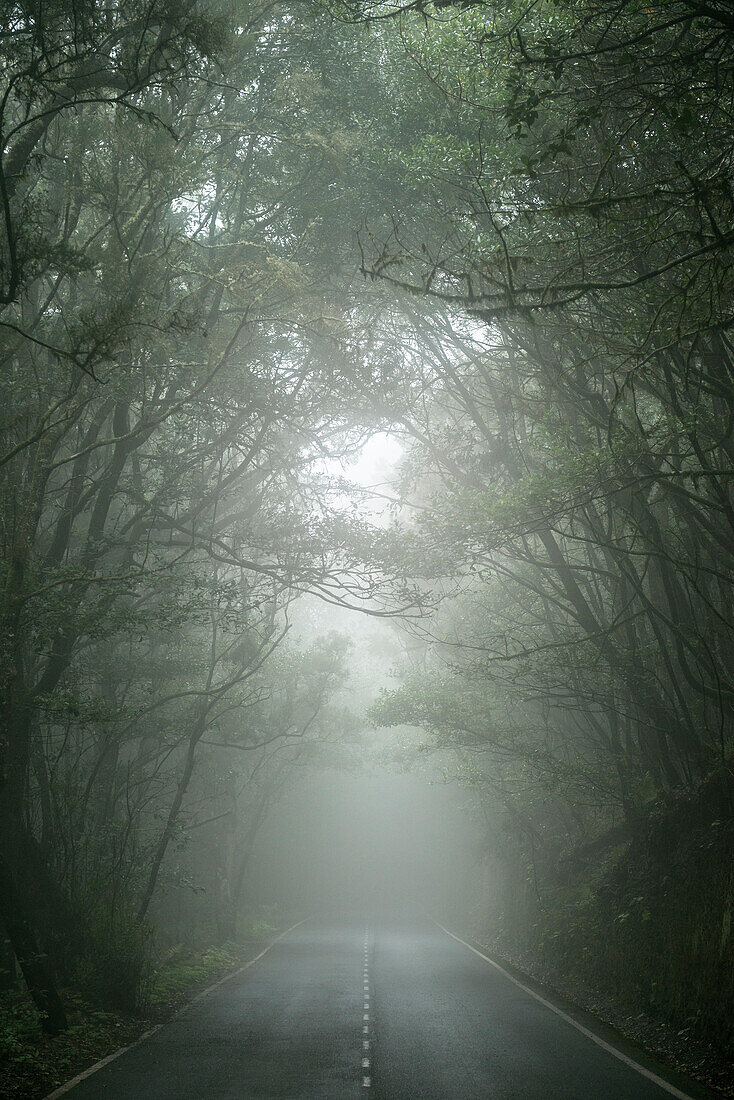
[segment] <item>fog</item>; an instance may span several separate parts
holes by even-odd
[[[347,910],[365,919],[382,912],[406,912],[443,919],[460,911],[474,895],[481,872],[477,857],[479,847],[476,828],[457,805],[456,792],[424,778],[393,774],[386,766],[358,776],[331,771],[314,771],[300,777],[299,789],[286,797],[270,817],[256,848],[253,872],[253,889],[267,900],[283,906],[288,912],[335,915]]]
[[[426,745],[424,732],[414,727],[381,728],[368,720],[369,708],[382,692],[397,685],[408,639],[404,639],[398,622],[326,605],[307,596],[291,608],[292,629],[302,646],[323,634],[338,633],[348,644],[345,682],[330,700],[333,711],[344,715],[344,728],[337,734],[332,763],[298,766],[278,802],[269,809],[254,846],[250,887],[253,895],[289,914],[357,914],[361,919],[380,912],[407,912],[442,919],[458,915],[463,922],[477,902],[486,878],[482,827],[472,794],[447,777],[447,761]],[[356,487],[353,497],[344,496],[343,506],[350,509],[355,502],[374,524],[388,523],[382,496],[394,497],[401,449],[389,435],[374,437],[338,471]]]
[[[419,728],[380,729],[366,722],[369,707],[383,690],[395,686],[405,651],[399,623],[325,605],[306,597],[291,608],[292,629],[302,644],[333,631],[341,634],[349,643],[346,684],[332,698],[332,707],[346,709],[355,727],[344,731],[348,744],[340,766],[300,767],[277,805],[271,808],[255,842],[250,885],[255,896],[290,913],[356,913],[363,917],[379,912],[411,912],[443,919],[450,915],[464,920],[476,903],[487,873],[482,848],[483,832],[469,793],[446,779],[446,769],[428,753],[416,767],[415,754],[424,739]],[[346,512],[357,510],[369,523],[384,527],[390,523],[389,502],[398,498],[398,474],[404,450],[395,436],[378,432],[348,458],[321,464],[320,470],[343,485],[337,503]]]
[[[294,924],[303,1006],[334,951],[339,1004],[364,919],[397,966],[400,935],[414,953],[391,996],[394,1067],[439,1050],[454,1025],[429,1011],[435,974],[437,1005],[467,1005],[453,1066],[475,1066],[480,1096],[504,1094],[483,1053],[495,1040],[477,1024],[501,1016],[479,971],[461,988],[461,965],[434,925],[609,1013],[624,1026],[646,1014],[693,1063],[730,1043],[734,1014],[731,853],[734,842],[734,25],[731,0],[541,0],[511,4],[488,0],[120,0],[15,0],[0,7],[0,1094],[43,1098],[65,1075],[174,1009],[207,981],[267,956],[283,979],[270,990],[271,1020],[288,1014],[287,929]],[[495,1045],[528,1065],[519,1021]],[[298,1083],[270,1085],[266,1070],[251,1095],[298,1096]],[[552,1041],[525,1095],[554,1078]],[[251,998],[252,1034],[278,1045]],[[392,1080],[396,1098],[424,1095],[422,1082]],[[310,1091],[343,1100],[352,1093],[319,1082]]]

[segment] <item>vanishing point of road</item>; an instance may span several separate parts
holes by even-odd
[[[431,922],[381,919],[366,923],[307,921],[290,930],[244,970],[222,982],[152,1034],[73,1085],[51,1095],[77,1100],[288,1100],[352,1100],[362,1096],[377,1100],[659,1100],[705,1094],[665,1081],[636,1055],[619,1049],[515,981],[482,956]]]

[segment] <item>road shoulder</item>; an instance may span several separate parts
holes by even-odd
[[[619,1005],[579,982],[554,980],[557,976],[524,958],[521,962],[508,956],[494,946],[481,943],[468,936],[462,936],[434,920],[442,931],[477,954],[539,1000],[626,1062],[639,1065],[647,1075],[657,1078],[691,1100],[731,1100],[734,1096],[734,1069],[730,1063],[723,1063],[714,1050],[688,1044],[683,1037],[664,1024],[641,1015],[629,1016]]]
[[[44,1036],[37,1025],[33,1008],[24,994],[10,994],[0,1005],[0,1016],[6,1016],[7,1051],[0,1068],[0,1094],[8,1100],[48,1100],[62,1096],[75,1084],[145,1040],[190,1005],[249,967],[295,926],[291,926],[274,937],[249,941],[186,956],[162,967],[158,974],[158,990],[144,1012],[138,1015],[104,1011],[73,994],[67,998],[71,1025],[67,1031],[55,1037]]]

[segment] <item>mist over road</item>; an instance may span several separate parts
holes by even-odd
[[[341,1100],[367,1095],[388,1100],[650,1100],[685,1094],[656,1083],[600,1046],[431,922],[400,917],[365,920],[353,918],[304,922],[286,935],[252,966],[222,984],[148,1038],[65,1093],[73,1100],[237,1100],[244,1098],[317,1098]]]

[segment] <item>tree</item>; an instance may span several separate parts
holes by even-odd
[[[67,966],[65,950],[42,916],[52,896],[75,955],[84,950],[85,926],[57,881],[73,883],[61,839],[91,856],[93,824],[114,803],[123,766],[132,807],[122,832],[132,829],[162,760],[184,742],[181,769],[139,902],[139,919],[146,914],[196,766],[200,741],[284,634],[283,612],[294,592],[315,589],[326,599],[368,602],[387,574],[378,560],[365,569],[357,525],[329,518],[328,502],[307,473],[315,455],[350,446],[362,434],[325,358],[344,327],[320,223],[313,219],[313,197],[333,179],[333,157],[339,150],[337,101],[313,75],[307,50],[316,32],[283,14],[261,25],[253,12],[225,32],[219,11],[205,25],[189,5],[169,20],[154,4],[148,24],[84,8],[77,28],[67,11],[17,11],[7,101],[8,179],[28,184],[24,208],[17,186],[6,219],[8,255],[2,473],[4,561],[0,823],[5,841],[3,916],[24,974],[51,1031],[65,1023],[52,972]],[[191,621],[210,654],[209,664],[162,668],[152,701],[135,665],[146,636],[156,657],[167,630]],[[91,750],[97,760],[75,813],[76,834],[57,829],[50,772],[71,753]],[[167,704],[182,726],[174,743],[146,744]],[[25,250],[43,257],[36,267],[22,259],[16,227],[25,217],[42,235]],[[131,848],[118,837],[115,874],[120,878]],[[108,666],[122,655],[125,672],[119,679]],[[140,739],[118,717],[127,707]],[[292,85],[305,87],[294,116]],[[414,600],[403,584],[397,603]],[[237,622],[250,642],[232,637]]]

